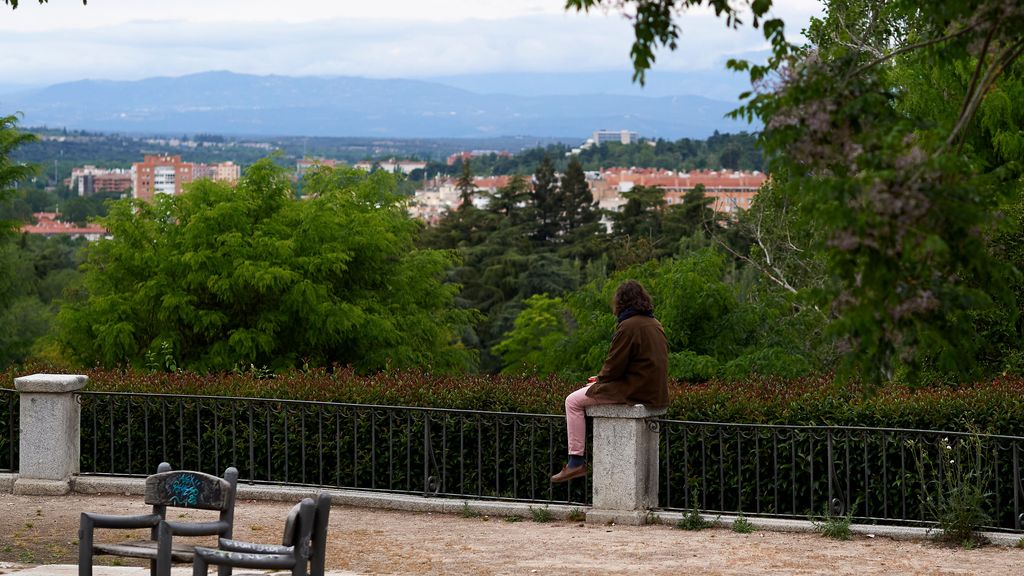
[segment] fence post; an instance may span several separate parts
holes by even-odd
[[[653,410],[641,405],[601,405],[588,408],[586,413],[593,417],[593,471],[592,475],[593,489],[592,506],[585,517],[588,523],[642,525],[647,522],[650,509],[657,506],[659,478],[659,433],[656,425],[651,419],[664,414],[665,409]]]
[[[61,495],[70,492],[70,477],[79,471],[80,449],[80,407],[75,392],[83,387],[89,379],[83,375],[36,374],[15,379],[15,387],[19,394],[20,412],[19,473],[14,485],[14,493],[28,495]]]

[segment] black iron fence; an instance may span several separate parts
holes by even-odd
[[[81,394],[82,474],[142,476],[153,473],[157,462],[167,461],[176,467],[219,473],[230,464],[239,469],[241,481],[324,486],[404,493],[552,503],[588,503],[590,490],[586,480],[553,486],[548,479],[564,460],[565,424],[563,416],[394,407],[240,398],[87,392]]]
[[[990,519],[988,529],[1020,531],[1024,488],[1021,484],[1020,467],[1024,438],[918,430],[836,427],[750,425],[662,420],[656,422],[661,431],[659,505],[668,511],[697,509],[710,513],[801,518],[848,515],[855,521],[874,523],[932,524],[934,510],[924,503],[928,495],[936,505],[966,483],[976,483],[984,496],[984,508]]]
[[[325,486],[397,493],[588,505],[591,491],[587,478],[556,486],[548,481],[564,458],[565,424],[561,415],[502,413],[242,398],[81,392],[81,469],[83,474],[147,476],[159,462],[220,474],[226,466],[238,467],[243,482]],[[1024,492],[1020,470],[1024,438],[917,430],[810,426],[777,426],[654,420],[660,431],[660,509],[807,519],[826,515],[847,516],[859,522],[931,525],[934,517],[924,498],[951,486],[966,470],[965,482],[981,483],[989,530],[1022,530]],[[18,393],[0,388],[0,472],[18,471]]]
[[[18,453],[19,441],[19,396],[15,390],[0,388],[0,472],[9,473],[18,471],[19,467]]]

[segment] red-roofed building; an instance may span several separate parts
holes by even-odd
[[[33,217],[37,220],[36,224],[23,225],[21,232],[29,234],[47,236],[58,236],[83,237],[90,241],[96,240],[107,235],[107,230],[98,224],[89,224],[82,226],[72,223],[57,221],[58,213],[48,212],[33,213]]]
[[[718,212],[728,214],[741,210],[749,209],[753,198],[767,180],[767,175],[759,172],[709,171],[678,172],[656,169],[609,168],[601,171],[599,177],[591,182],[592,194],[597,202],[610,206],[621,202],[621,194],[637,186],[656,187],[665,190],[665,200],[668,205],[681,203],[685,194],[699,184],[704,185],[706,196],[713,199],[712,208]]]

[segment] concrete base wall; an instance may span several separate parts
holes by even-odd
[[[498,517],[514,516],[531,519],[536,508],[546,508],[556,520],[576,519],[577,514],[585,512],[589,521],[592,509],[563,505],[547,506],[516,502],[500,502],[466,499],[451,499],[323,488],[331,494],[333,505],[397,510],[401,511],[458,514],[465,512],[467,507],[475,513]],[[73,479],[71,485],[75,494],[95,494],[142,495],[144,490],[144,478],[134,478],[93,476],[81,476]],[[237,497],[241,500],[264,500],[293,502],[320,492],[320,488],[300,488],[285,486],[239,484]],[[851,531],[857,534],[906,540],[921,540],[935,537],[935,532],[924,528],[851,524]],[[745,519],[758,529],[776,532],[814,532],[817,528],[811,521],[750,517]],[[683,513],[656,511],[643,511],[645,524],[674,525],[683,518]],[[989,532],[980,534],[997,546],[1016,546],[1021,539],[1020,534]],[[704,514],[703,518],[715,527],[730,528],[736,516],[715,516]],[[17,475],[0,473],[0,491],[11,494]],[[604,523],[631,524],[627,514],[617,518],[613,513],[604,518]],[[599,516],[606,512],[596,511]]]

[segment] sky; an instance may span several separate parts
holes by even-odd
[[[134,80],[156,76],[176,76],[212,70],[257,74],[423,78],[472,74],[610,72],[626,86],[631,82],[629,48],[633,37],[630,23],[619,11],[565,12],[563,0],[232,0],[90,0],[86,7],[78,0],[52,0],[41,6],[34,0],[22,0],[17,11],[0,4],[0,84],[41,85],[84,79]],[[655,72],[689,73],[721,70],[725,58],[764,51],[767,47],[760,31],[747,26],[738,31],[729,29],[709,11],[687,13],[682,17],[683,39],[676,52],[659,52]],[[819,0],[776,0],[773,14],[786,20],[788,33],[795,38],[811,17],[822,13]]]

